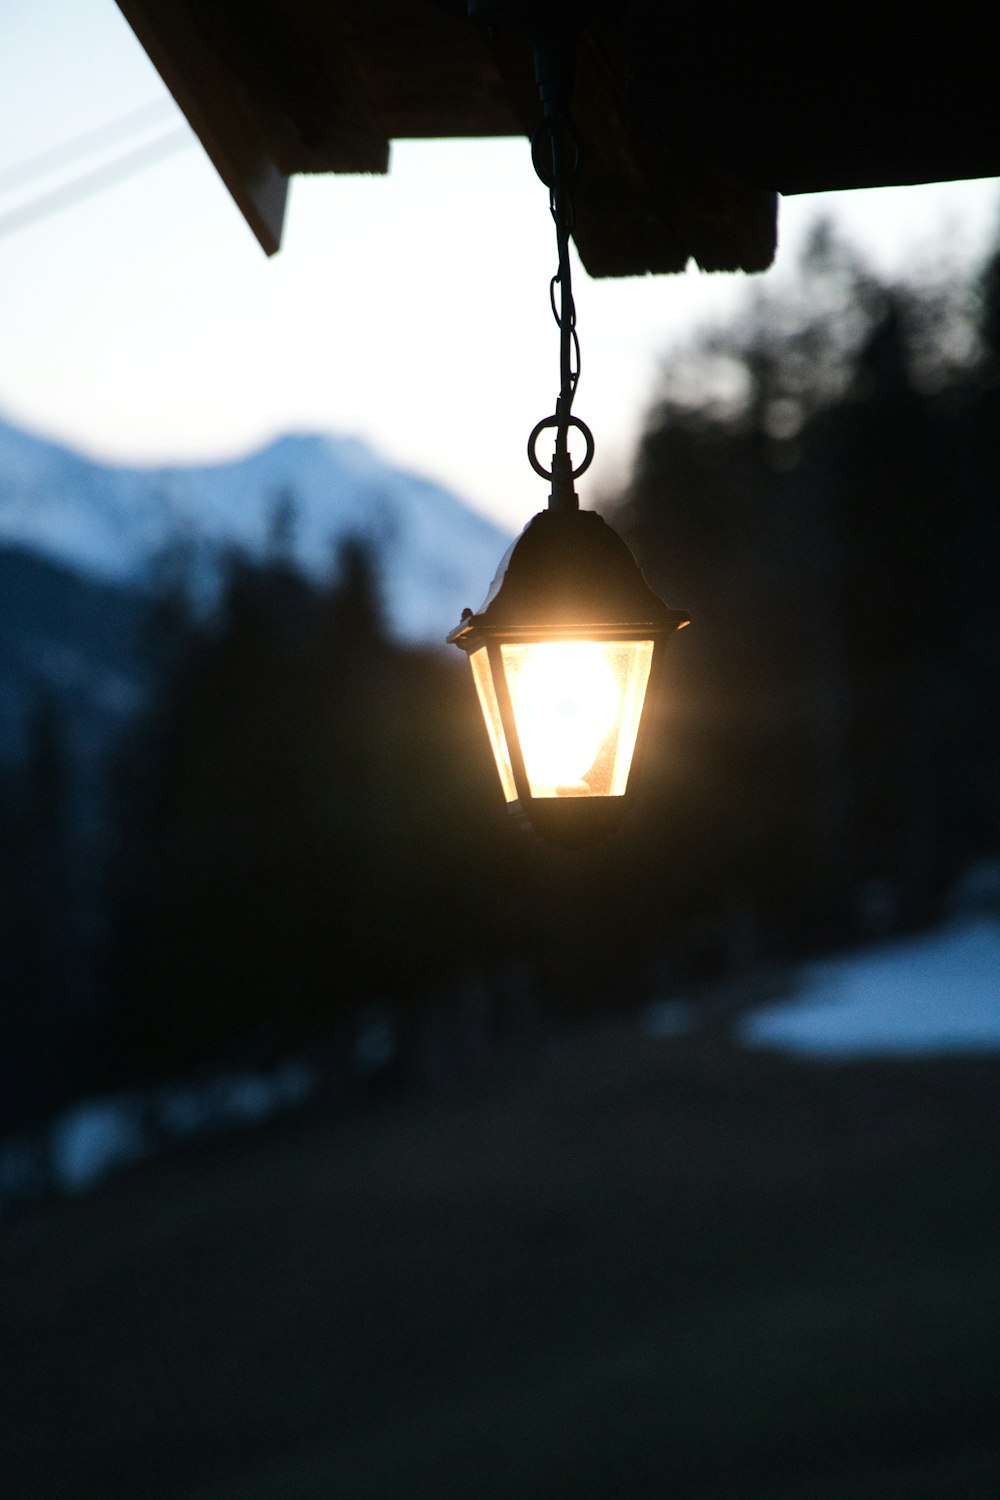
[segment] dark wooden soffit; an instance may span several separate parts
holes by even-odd
[[[988,37],[909,21],[906,33],[818,21],[818,12],[755,10],[741,21],[706,5],[690,13],[656,0],[533,0],[584,18],[572,109],[583,142],[583,164],[576,188],[576,242],[584,265],[593,277],[681,271],[692,259],[704,270],[763,270],[775,256],[778,194],[994,175],[1000,166]],[[468,20],[461,0],[117,0],[267,253],[280,245],[288,179],[295,173],[387,172],[392,139],[530,135],[538,118],[529,39],[515,26]]]

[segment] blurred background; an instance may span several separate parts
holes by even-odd
[[[266,265],[113,6],[11,6],[0,26],[7,99],[0,158],[0,848],[0,1466],[15,1497],[706,1496],[775,1500],[995,1496],[1000,1490],[997,1118],[1000,1099],[1000,615],[1000,225],[993,182],[792,201],[778,270],[764,276],[579,284],[585,374],[578,406],[608,453],[584,499],[627,535],[655,589],[695,621],[671,646],[648,781],[620,834],[591,851],[547,850],[508,824],[466,665],[441,639],[484,594],[509,537],[544,503],[521,446],[555,389],[555,336],[545,307],[552,229],[522,144],[470,141],[401,148],[389,180],[299,183],[285,252]],[[465,263],[498,288],[487,339],[461,315]],[[455,260],[423,250],[413,225],[432,210]],[[151,143],[157,159],[120,173],[119,154]]]

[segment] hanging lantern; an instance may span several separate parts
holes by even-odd
[[[650,590],[625,542],[594,512],[550,510],[535,516],[504,558],[485,603],[477,613],[467,612],[448,640],[467,652],[508,810],[549,842],[576,846],[606,836],[624,811],[648,688],[657,680],[663,642],[688,620],[682,612],[670,609]]]
[[[664,640],[689,621],[685,613],[668,608],[649,587],[626,544],[596,513],[580,511],[574,482],[591,464],[595,443],[588,427],[570,413],[580,370],[569,253],[572,212],[570,181],[579,164],[579,146],[567,114],[573,48],[566,38],[550,31],[535,44],[535,67],[544,118],[531,146],[535,170],[550,190],[550,207],[556,226],[558,265],[549,296],[560,334],[560,391],[554,415],[536,424],[528,443],[529,462],[538,474],[552,481],[548,510],[534,517],[503,559],[486,600],[477,614],[468,609],[447,640],[467,652],[508,810],[549,842],[573,846],[603,838],[620,819],[633,783],[633,761],[641,735],[647,694],[656,681]],[[539,434],[550,427],[556,430],[551,469],[544,467],[535,453]],[[577,428],[587,442],[583,461],[574,469],[568,446],[569,428]]]

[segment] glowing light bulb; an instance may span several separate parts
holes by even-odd
[[[593,789],[585,778],[594,765],[610,732],[614,729],[621,709],[621,687],[602,643],[586,641],[562,641],[503,647],[507,676],[525,768],[536,795],[589,795]]]

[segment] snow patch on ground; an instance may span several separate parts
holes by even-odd
[[[83,1101],[63,1113],[49,1129],[48,1162],[52,1182],[61,1192],[85,1192],[125,1165],[150,1157],[173,1142],[258,1123],[277,1113],[298,1107],[316,1090],[315,1072],[304,1062],[290,1061],[269,1072],[226,1073],[204,1082],[169,1085],[147,1096],[121,1095]],[[11,1145],[0,1152],[0,1191],[8,1180],[12,1190],[30,1165]]]
[[[873,1055],[894,1056],[1000,1050],[1000,919],[980,914],[927,934],[804,966],[796,999],[753,1012],[741,1025],[737,1036],[744,1045],[772,1047],[804,1056],[839,1058]]]

